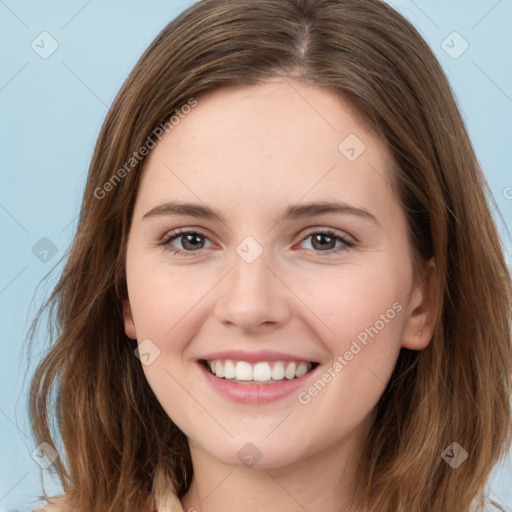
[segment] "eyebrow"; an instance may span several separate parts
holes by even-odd
[[[370,221],[380,226],[377,218],[366,209],[349,205],[344,203],[322,201],[303,204],[289,205],[281,216],[276,219],[276,223],[282,222],[286,220],[306,218],[320,215],[333,213],[354,215]],[[181,202],[177,201],[171,201],[153,208],[143,215],[143,219],[164,216],[177,216],[199,218],[209,220],[216,220],[224,223],[225,219],[221,215],[205,205]]]

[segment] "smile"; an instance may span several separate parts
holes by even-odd
[[[312,377],[320,363],[297,360],[287,360],[279,359],[267,361],[255,358],[250,362],[244,360],[212,358],[197,360],[198,366],[208,386],[219,395],[233,402],[256,405],[268,403],[279,400],[297,393]]]
[[[262,361],[254,363],[240,360],[220,359],[203,361],[210,373],[220,378],[239,384],[256,384],[260,385],[275,384],[287,380],[291,380],[299,378],[306,374],[316,367],[319,363],[300,361]]]

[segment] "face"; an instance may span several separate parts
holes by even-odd
[[[223,464],[240,466],[256,463],[261,467],[278,467],[360,445],[402,347],[423,349],[431,335],[423,288],[414,281],[404,213],[393,194],[388,171],[390,157],[382,140],[368,130],[351,106],[332,91],[276,78],[255,86],[227,86],[197,98],[198,105],[158,143],[146,160],[129,234],[126,265],[128,299],[124,305],[126,334],[138,340],[144,372],[150,385],[168,415],[186,435],[194,449]]]

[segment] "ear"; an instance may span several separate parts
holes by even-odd
[[[132,339],[137,339],[136,332],[135,324],[134,323],[130,304],[128,299],[123,300],[123,315],[125,332],[128,337]]]
[[[427,347],[431,340],[434,332],[438,317],[438,306],[437,295],[438,291],[435,261],[432,258],[425,266],[423,273],[420,280],[411,293],[409,304],[406,312],[407,316],[406,321],[402,335],[402,347],[414,350],[421,350]]]

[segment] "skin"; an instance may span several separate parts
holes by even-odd
[[[127,243],[127,276],[129,299],[123,304],[126,335],[141,342],[149,337],[161,354],[143,370],[153,391],[169,416],[188,437],[195,470],[191,489],[181,500],[185,510],[217,511],[274,510],[352,510],[344,505],[355,486],[355,466],[379,399],[392,372],[401,346],[420,351],[429,343],[434,327],[433,302],[428,300],[432,278],[415,282],[406,229],[406,218],[390,187],[387,170],[390,156],[383,141],[368,130],[351,106],[332,91],[279,77],[255,86],[227,86],[198,97],[198,105],[153,149],[146,161]],[[273,350],[302,355],[306,361],[318,361],[317,377],[327,371],[364,329],[374,324],[396,302],[403,307],[308,404],[298,403],[297,392],[268,404],[237,404],[218,394],[205,380],[196,362],[204,354],[227,349]],[[275,223],[286,207],[315,201],[340,201],[370,212],[377,221],[346,213],[329,213]],[[169,215],[142,217],[150,210],[173,199],[206,205],[222,215],[224,221]],[[169,242],[174,248],[189,251],[187,256],[173,254],[159,243],[177,227],[201,232],[195,252],[182,236]],[[337,147],[350,134],[355,134],[367,146],[355,161],[349,161]],[[240,257],[235,248],[250,235],[264,251],[251,264]],[[338,240],[323,249],[313,235],[331,228],[356,245],[348,247]],[[247,468],[236,455],[250,441],[262,455],[256,465]],[[333,248],[341,250],[327,255],[323,251]],[[306,392],[316,378],[301,389]]]

